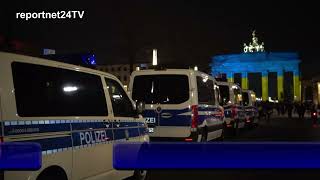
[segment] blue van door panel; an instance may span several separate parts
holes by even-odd
[[[177,109],[179,110],[173,109],[174,110],[167,109],[163,109],[159,114],[161,115],[159,116],[160,122],[159,126],[190,126],[191,124],[191,109],[187,108],[183,109]]]

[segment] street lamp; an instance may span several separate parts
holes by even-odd
[[[157,64],[157,49],[153,49],[153,55],[152,64],[153,66],[157,66],[158,62]]]
[[[318,94],[317,93],[318,101],[317,103],[319,104],[320,102],[320,82],[317,83],[318,88],[317,86],[317,92]]]

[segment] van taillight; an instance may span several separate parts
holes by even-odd
[[[191,128],[197,128],[198,122],[198,106],[197,105],[193,105],[191,106],[192,110],[192,116],[191,114],[192,118]]]
[[[224,117],[224,109],[222,108],[220,109],[218,109],[218,114],[220,117]]]
[[[235,106],[233,106],[231,110],[232,110],[232,116],[233,118],[236,117],[237,113],[237,110]]]

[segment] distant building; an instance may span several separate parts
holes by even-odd
[[[258,98],[260,98],[264,101],[269,100],[273,101],[274,100],[301,101],[301,86],[299,64],[301,62],[297,53],[285,52],[265,52],[263,43],[259,44],[258,39],[255,35],[255,31],[252,32],[252,42],[248,44],[250,45],[244,44],[243,54],[236,54],[220,55],[212,57],[211,69],[212,75],[219,77],[228,81],[237,83],[244,89],[250,89],[255,91]]]
[[[302,96],[303,94],[303,101],[309,102],[313,102],[315,104],[320,104],[320,76],[316,76],[309,80],[305,80],[301,83],[303,83]]]
[[[130,74],[131,76],[130,69],[130,64],[116,64],[112,65],[97,65],[96,69],[102,71],[115,75],[122,83],[125,87],[127,87],[129,83],[130,79]],[[134,70],[136,70],[138,66],[140,70],[144,69],[148,69],[151,65],[146,63],[142,63],[140,64],[134,64]]]

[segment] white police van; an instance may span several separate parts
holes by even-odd
[[[256,106],[256,96],[254,91],[250,90],[242,90],[242,97],[243,105],[245,109],[246,115],[246,124],[248,127],[252,127],[258,125],[258,110]]]
[[[61,180],[74,179],[116,179],[133,175],[133,171],[117,171],[113,169],[112,160],[113,144],[118,141],[136,141],[141,142],[148,141],[147,127],[144,119],[135,112],[133,102],[127,95],[118,79],[112,75],[91,69],[43,59],[8,53],[0,52],[0,131],[1,141],[8,142],[35,142],[40,144],[42,149],[42,168],[37,171],[5,171],[2,175],[4,179],[17,180],[21,179],[38,180],[57,179]],[[135,171],[134,176],[143,180],[145,172]]]
[[[151,140],[163,140],[204,141],[208,141],[214,139],[223,139],[224,135],[224,119],[223,108],[218,104],[219,95],[219,91],[214,78],[204,73],[197,71],[185,69],[166,69],[158,70],[148,70],[134,71],[131,76],[129,88],[129,93],[134,101],[141,101],[145,103],[145,107],[144,116],[147,121]]]
[[[217,83],[219,87],[221,99],[220,103],[224,108],[224,112],[227,129],[233,129],[235,134],[239,128],[244,128],[245,126],[245,112],[242,103],[242,91],[240,87],[236,84],[235,83],[218,81]]]

